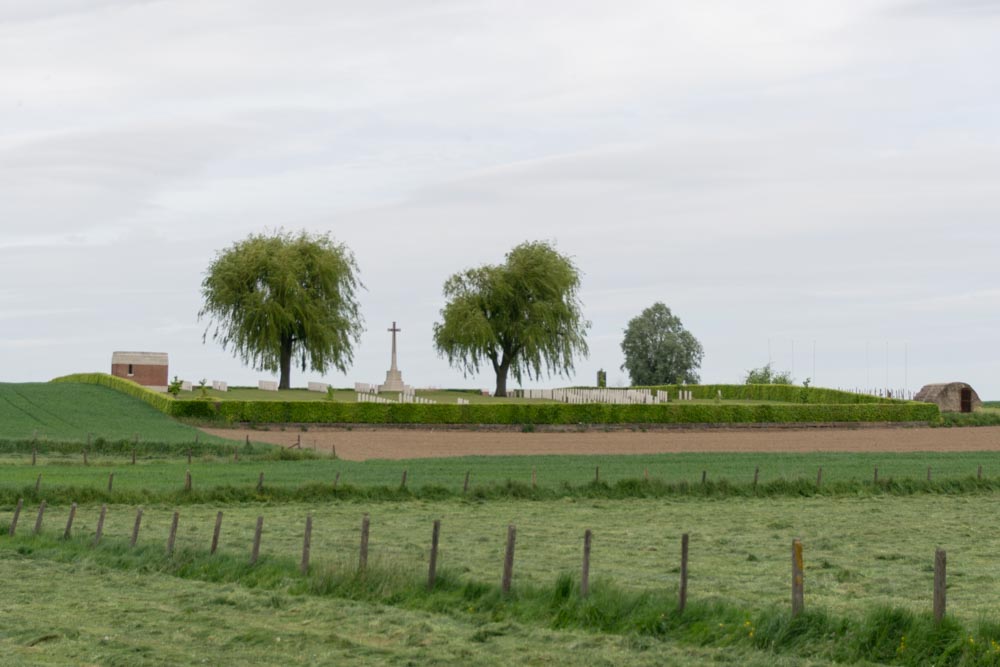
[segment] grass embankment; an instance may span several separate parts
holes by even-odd
[[[183,455],[186,446],[168,456],[158,453],[131,465],[128,451],[90,455],[86,466],[79,452],[39,454],[33,467],[30,453],[0,454],[0,501],[11,502],[18,497],[64,502],[88,500],[114,502],[227,503],[260,500],[285,501],[325,499],[388,500],[462,498],[465,475],[469,473],[469,496],[481,500],[512,498],[543,500],[567,497],[592,498],[695,497],[796,497],[858,495],[980,494],[1000,491],[1000,452],[876,454],[836,453],[779,454],[675,454],[616,456],[477,457],[355,462],[316,457],[308,451],[240,447],[240,461],[234,462],[227,446],[220,455],[213,453],[214,445],[195,446],[191,465]],[[193,493],[183,492],[186,471],[192,472]],[[264,493],[256,492],[259,473],[264,472]],[[108,475],[114,473],[113,492],[107,493]],[[816,487],[818,468],[822,467],[822,485]],[[40,474],[42,478],[40,493],[33,491]],[[879,467],[879,483],[874,484],[874,467]],[[407,474],[407,487],[400,489],[404,470]],[[752,485],[755,471],[759,471],[757,486]],[[983,470],[983,479],[977,479],[979,465]],[[927,482],[927,468],[931,468],[932,480]]]
[[[175,421],[150,405],[107,387],[83,384],[37,383],[0,383],[0,440],[28,440],[37,435],[39,440],[85,442],[88,436],[106,441],[131,441],[137,434],[140,440],[171,444],[193,442],[199,431],[192,427]],[[200,433],[200,440],[207,443],[223,443],[223,439]]]
[[[131,551],[125,541],[133,515],[124,508],[111,508],[102,546],[90,547],[94,510],[78,513],[78,536],[68,541],[56,540],[62,521],[38,537],[0,538],[0,562],[52,563],[55,568],[71,565],[82,572],[150,573],[209,583],[212,588],[231,584],[275,594],[272,606],[280,610],[286,597],[324,597],[385,604],[477,626],[471,640],[486,643],[520,631],[519,626],[630,637],[625,658],[659,646],[659,639],[686,645],[723,647],[738,654],[762,649],[780,656],[836,661],[914,665],[995,665],[1000,661],[1000,624],[976,619],[995,615],[994,599],[1000,591],[988,555],[1000,547],[997,531],[970,532],[991,500],[973,508],[959,499],[946,499],[945,507],[923,503],[845,499],[834,501],[741,504],[738,514],[727,503],[623,503],[594,507],[588,503],[551,503],[546,507],[512,506],[509,517],[484,516],[476,505],[380,507],[372,516],[372,562],[366,576],[357,575],[354,552],[358,507],[249,507],[226,513],[222,552],[208,556],[213,508],[187,508],[182,514],[176,554],[167,558],[163,550],[169,508],[148,510],[139,546]],[[790,620],[786,594],[789,535],[801,536],[806,547],[806,615]],[[929,617],[933,549],[938,543],[949,548],[949,619],[937,628]],[[676,546],[682,530],[690,530],[692,537],[689,607],[682,616],[676,612]],[[504,526],[509,519],[519,525],[514,594],[505,598],[498,589]],[[432,516],[444,520],[439,582],[433,593],[424,588],[425,549]],[[574,574],[578,567],[580,540],[584,527],[595,529],[592,596],[580,599]],[[296,571],[302,519],[308,509],[314,514],[313,567],[306,577]],[[238,605],[205,592],[188,600],[205,615],[206,626]],[[264,558],[253,568],[246,562],[254,516],[265,515]],[[289,636],[293,651],[310,648],[305,631]],[[530,656],[536,647],[522,638],[522,647]],[[418,639],[424,641],[434,634],[429,627]],[[157,601],[144,593],[146,606]]]

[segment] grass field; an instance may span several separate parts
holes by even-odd
[[[16,384],[0,383],[0,440],[29,440],[35,435],[41,440],[73,441],[77,442],[86,441],[87,435],[108,440],[132,440],[137,433],[141,440],[164,443],[193,442],[198,431],[192,427],[179,423],[144,403],[104,387],[80,384],[24,383]],[[222,441],[201,434],[200,439],[204,441]]]
[[[114,488],[121,491],[144,489],[158,493],[180,489],[187,470],[192,472],[195,488],[254,486],[263,471],[267,486],[292,489],[311,484],[330,485],[338,474],[341,486],[398,488],[405,469],[408,488],[418,491],[425,486],[452,494],[460,494],[468,471],[472,488],[513,482],[530,486],[533,470],[538,487],[558,496],[563,486],[584,487],[593,482],[599,467],[600,481],[611,485],[628,480],[641,480],[647,471],[652,480],[670,483],[688,482],[697,494],[703,470],[710,484],[724,481],[748,491],[757,468],[761,488],[773,482],[803,480],[814,484],[821,465],[823,486],[828,488],[840,483],[871,483],[877,465],[881,481],[925,480],[928,466],[937,481],[975,478],[980,465],[987,481],[1000,478],[1000,452],[939,453],[935,452],[866,454],[846,453],[789,453],[673,454],[618,456],[469,457],[441,459],[346,461],[323,458],[288,461],[243,459],[234,463],[229,457],[195,456],[190,466],[182,456],[140,459],[134,467],[127,456],[91,455],[85,467],[79,454],[40,455],[36,466],[30,465],[30,453],[0,455],[0,494],[7,495],[33,485],[41,474],[45,488],[63,486],[97,490],[106,488],[109,473],[115,473]]]
[[[1000,621],[996,613],[1000,530],[989,519],[1000,495],[1000,452],[948,453],[667,454],[624,456],[532,456],[349,462],[306,452],[200,441],[189,465],[184,454],[195,432],[126,397],[100,387],[62,384],[72,393],[50,399],[80,410],[55,410],[29,385],[0,385],[2,429],[21,431],[34,419],[70,444],[39,448],[35,463],[22,442],[0,448],[0,645],[4,664],[392,664],[425,665],[505,663],[627,665],[694,664],[786,665],[875,664],[1000,665]],[[793,621],[788,613],[789,553],[793,537],[805,544],[807,613]],[[930,620],[934,551],[937,546],[948,550],[948,619],[939,627]],[[78,433],[129,441],[137,423],[150,426],[134,466],[128,450],[95,447],[84,466]],[[691,534],[689,608],[682,616],[676,608],[681,533]],[[499,585],[508,523],[518,526],[513,595],[502,596]],[[432,523],[442,520],[439,586],[430,592],[424,584]],[[591,598],[577,595],[583,532],[593,530]],[[357,573],[361,515],[371,517],[369,569]],[[313,517],[310,572],[298,573],[305,516]],[[260,563],[248,565],[256,517],[265,517]],[[215,516],[224,513],[219,554],[208,555]],[[175,553],[164,552],[172,512],[180,514]],[[109,505],[101,545],[92,544],[101,503]],[[127,546],[138,505],[144,512],[137,548]],[[15,537],[7,535],[17,498],[25,498]],[[71,540],[61,539],[72,501],[78,502]],[[48,501],[40,536],[32,535],[39,502]],[[192,474],[193,492],[181,491],[187,470]],[[816,491],[816,472],[822,465],[823,485]],[[237,445],[243,456],[236,462],[229,453]],[[254,490],[263,471],[264,490]],[[468,472],[470,493],[461,491]]]

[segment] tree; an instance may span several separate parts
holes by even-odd
[[[628,323],[621,346],[625,356],[625,362],[620,369],[628,371],[633,386],[666,384],[697,383],[700,377],[694,372],[700,365],[703,355],[703,348],[693,335],[683,327],[680,319],[672,314],[669,308],[658,301]]]
[[[434,324],[434,341],[437,351],[467,376],[477,372],[487,359],[496,373],[495,396],[507,396],[507,379],[509,372],[520,383],[523,377],[540,378],[544,367],[548,373],[567,374],[572,371],[574,355],[588,353],[584,335],[591,324],[582,317],[582,305],[577,296],[580,284],[579,271],[570,259],[560,254],[547,242],[526,242],[508,251],[504,264],[483,266],[452,275],[444,284],[444,294],[448,302],[441,311],[442,321]]]
[[[203,341],[212,329],[212,338],[257,370],[280,371],[279,389],[289,389],[292,359],[299,361],[304,372],[308,366],[321,374],[332,366],[344,373],[353,359],[353,345],[358,342],[363,327],[355,292],[363,287],[358,278],[358,269],[352,253],[345,245],[335,243],[328,234],[311,235],[303,231],[295,235],[279,230],[271,235],[252,235],[218,254],[209,266],[202,284],[204,305],[197,317],[209,317]]]
[[[773,369],[770,362],[762,367],[749,370],[745,378],[745,384],[776,384],[791,385],[795,383],[789,371],[778,372]],[[809,381],[807,378],[806,387]]]

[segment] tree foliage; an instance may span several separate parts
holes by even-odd
[[[302,366],[324,374],[331,366],[344,372],[353,360],[353,348],[363,330],[356,290],[362,288],[353,254],[345,245],[335,243],[328,234],[316,235],[279,231],[271,235],[252,235],[218,254],[207,269],[202,285],[204,304],[198,316],[210,318],[204,337],[209,335],[255,369],[280,372],[279,389],[289,389],[292,359]]]
[[[547,242],[525,242],[508,252],[504,264],[483,266],[452,275],[445,283],[443,291],[448,303],[441,311],[442,321],[434,324],[435,349],[466,375],[477,373],[487,360],[496,372],[495,396],[505,396],[508,372],[520,383],[523,377],[538,378],[544,371],[562,375],[572,371],[575,355],[589,353],[584,335],[591,324],[582,317],[582,305],[578,298],[580,279],[579,271],[570,259],[560,254]]]
[[[789,371],[778,372],[772,368],[771,362],[762,367],[749,370],[745,378],[745,384],[772,384],[791,385],[795,383]]]
[[[632,385],[695,384],[700,380],[695,370],[699,368],[703,357],[703,348],[694,336],[684,328],[680,319],[671,313],[670,309],[661,302],[656,302],[628,323],[621,346],[625,356],[625,363],[620,367],[629,373]]]

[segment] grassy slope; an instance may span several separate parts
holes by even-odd
[[[197,429],[178,423],[145,403],[108,388],[83,384],[24,383],[20,384],[0,383],[0,440],[28,440],[36,431],[39,439],[78,442],[86,441],[87,435],[108,440],[131,440],[136,433],[141,440],[166,443],[193,442]],[[221,442],[223,440],[200,434],[201,441]]]

